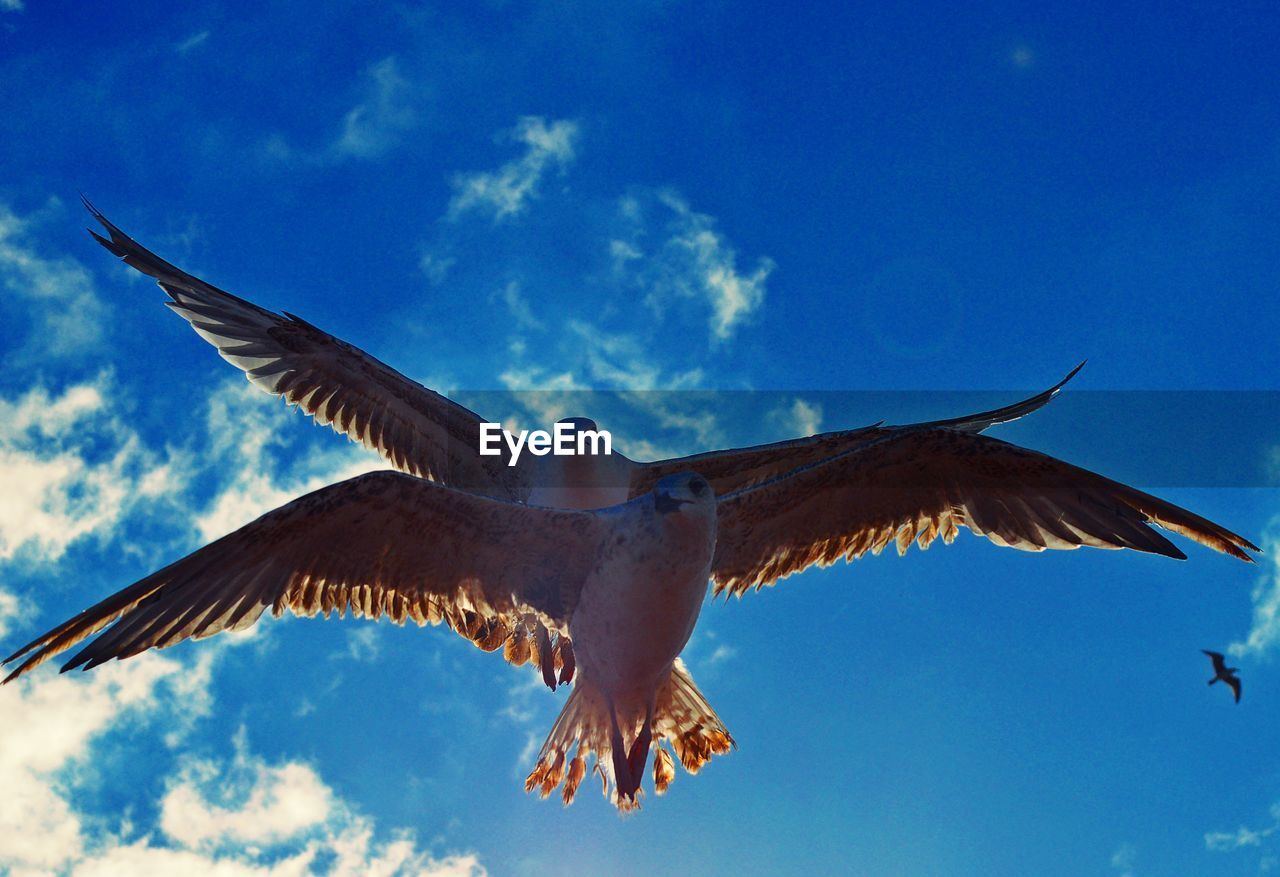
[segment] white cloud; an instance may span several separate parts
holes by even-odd
[[[6,475],[0,495],[0,561],[57,562],[72,545],[85,538],[109,539],[138,514],[153,514],[165,505],[177,506],[183,514],[168,516],[178,544],[206,543],[301,495],[337,481],[386,467],[375,455],[355,445],[335,440],[333,447],[287,463],[282,453],[306,424],[303,418],[243,380],[231,379],[209,395],[204,429],[187,436],[175,436],[162,457],[146,449],[141,436],[116,413],[122,406],[122,394],[108,375],[52,393],[39,385],[14,398],[0,397],[0,468]],[[213,493],[203,500],[189,495],[192,484],[213,482]]]
[[[1272,805],[1269,812],[1270,824],[1256,830],[1243,825],[1232,831],[1215,831],[1205,833],[1205,845],[1208,850],[1220,852],[1230,852],[1251,847],[1261,847],[1265,840],[1280,830],[1280,802]]]
[[[509,312],[514,322],[514,327],[521,330],[541,331],[545,328],[544,324],[535,317],[527,299],[523,295],[518,281],[511,280],[502,288],[501,297]]]
[[[726,644],[720,644],[715,648],[711,654],[706,660],[707,665],[714,666],[725,662],[731,659],[737,655],[737,649]]]
[[[1262,657],[1273,651],[1280,643],[1280,518],[1271,522],[1262,541],[1263,561],[1267,566],[1252,591],[1253,615],[1251,629],[1243,641],[1232,643],[1227,651],[1235,657]]]
[[[338,657],[345,657],[362,662],[373,662],[381,655],[381,647],[379,639],[380,629],[373,625],[365,624],[349,629],[347,633],[347,648],[345,652],[339,653]]]
[[[657,193],[656,202],[667,213],[658,242],[651,252],[646,252],[644,242],[652,233],[646,224],[647,207],[636,194],[620,200],[618,215],[631,229],[627,239],[614,238],[609,245],[615,272],[648,291],[646,301],[659,317],[674,300],[691,300],[703,303],[710,308],[709,324],[713,341],[724,342],[762,306],[766,291],[766,282],[775,267],[771,259],[762,256],[748,273],[738,271],[736,251],[715,228],[716,222],[711,216],[694,211],[680,195],[670,190]]]
[[[104,737],[114,730],[134,734],[149,724],[167,724],[208,707],[208,677],[171,658],[149,653],[121,662],[108,664],[87,674],[28,676],[1,691],[7,720],[0,724],[0,813],[0,870],[14,877],[65,872],[77,875],[253,875],[259,877],[321,873],[343,877],[358,875],[472,877],[486,873],[473,853],[436,858],[420,848],[410,833],[398,832],[388,841],[375,840],[375,826],[334,793],[312,766],[294,760],[272,765],[249,752],[243,733],[235,739],[231,759],[181,758],[157,806],[153,824],[133,825],[130,818],[86,810],[87,791],[99,782],[125,788],[135,785],[138,777],[119,775],[139,763],[97,758]],[[165,753],[155,753],[144,761],[146,772],[161,769]],[[206,645],[204,655],[218,651]]]
[[[212,443],[211,452],[216,471],[231,474],[220,485],[216,496],[194,520],[201,542],[211,541],[304,494],[360,474],[386,468],[386,464],[372,454],[349,443],[308,457],[302,465],[282,466],[272,450],[287,445],[286,432],[304,427],[303,418],[243,380],[231,379],[211,395],[208,407],[207,424]]]
[[[426,252],[420,259],[419,266],[431,285],[438,286],[444,281],[449,271],[456,262],[456,258]]]
[[[49,562],[59,559],[71,544],[90,535],[106,536],[135,504],[177,487],[170,468],[144,449],[137,435],[113,413],[107,397],[115,390],[109,377],[101,376],[94,381],[72,385],[56,396],[37,385],[15,399],[0,398],[0,468],[5,474],[5,490],[0,495],[0,561],[12,559],[21,551],[34,560]]]
[[[188,53],[206,42],[210,35],[210,31],[204,30],[190,36],[179,43],[174,48],[177,53],[183,55]]]
[[[1133,869],[1136,859],[1136,848],[1131,844],[1125,843],[1115,850],[1110,860],[1111,867],[1120,873],[1120,877],[1134,877]]]
[[[503,165],[497,171],[455,175],[453,182],[455,193],[448,206],[447,217],[454,219],[469,211],[487,212],[497,221],[518,215],[525,210],[529,201],[536,197],[539,183],[548,169],[554,165],[562,172],[575,157],[575,144],[579,131],[577,123],[570,120],[556,120],[549,125],[542,117],[530,116],[521,118],[510,135],[526,146],[524,155]]]
[[[89,272],[74,259],[42,256],[29,241],[31,219],[19,217],[7,206],[0,203],[0,286],[24,303],[40,328],[31,335],[38,337],[41,357],[73,355],[92,348],[99,342],[105,319],[105,308],[97,296]]]
[[[365,98],[345,115],[341,134],[332,146],[333,153],[338,157],[375,158],[398,143],[403,134],[418,124],[418,113],[414,106],[414,89],[400,71],[396,57],[389,56],[372,65],[365,73]]]
[[[545,711],[547,701],[542,695],[545,685],[540,673],[523,670],[518,673],[515,681],[507,687],[508,702],[498,713],[519,725],[528,725]]]
[[[108,664],[89,674],[61,675],[38,674],[24,678],[0,690],[6,720],[0,724],[0,798],[0,823],[6,827],[0,834],[0,865],[7,865],[15,875],[43,870],[60,870],[86,857],[88,848],[82,816],[75,810],[73,792],[77,776],[68,769],[87,758],[91,741],[127,719],[141,725],[149,708],[156,712],[157,702],[172,696],[164,691],[183,669],[180,662],[152,653],[124,662]]]
[[[816,435],[820,430],[823,415],[821,406],[796,397],[789,407],[777,409],[769,413],[768,418],[779,425],[787,438]]]
[[[275,844],[290,840],[328,820],[334,808],[333,795],[311,767],[297,762],[272,767],[248,756],[243,728],[235,741],[235,760],[229,767],[208,760],[187,759],[161,799],[159,825],[166,835],[187,848],[210,850],[235,846]]]
[[[0,11],[15,12],[23,10],[24,6],[22,0],[0,0]]]
[[[9,633],[14,621],[23,611],[25,607],[16,595],[0,589],[0,640],[4,639]]]
[[[579,320],[570,320],[566,327],[577,342],[577,349],[582,353],[584,369],[590,384],[609,386],[627,390],[641,391],[689,389],[698,386],[703,378],[701,368],[694,368],[680,373],[665,373],[659,358],[654,356],[654,344],[646,344],[636,335],[624,333],[611,333]]]
[[[363,72],[359,85],[361,96],[358,102],[342,116],[341,131],[328,142],[312,148],[296,146],[280,132],[269,133],[259,144],[260,155],[268,161],[305,166],[329,166],[352,159],[374,159],[384,155],[401,143],[406,133],[421,125],[423,107],[428,95],[427,89],[404,76],[396,56],[388,56],[373,64]]]

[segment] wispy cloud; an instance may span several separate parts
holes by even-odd
[[[0,286],[23,304],[38,329],[31,337],[39,337],[41,357],[78,354],[95,347],[99,343],[106,315],[106,309],[96,294],[90,273],[72,258],[43,255],[32,241],[30,219],[18,216],[7,206],[0,203]]]
[[[657,315],[680,300],[697,302],[708,308],[711,336],[715,342],[724,342],[762,306],[766,291],[766,283],[775,266],[772,260],[763,256],[746,272],[739,271],[736,250],[727,242],[711,216],[694,211],[683,197],[673,191],[660,191],[654,199],[633,194],[619,202],[619,217],[630,231],[611,240],[609,247],[615,272],[647,291],[646,301]]]
[[[1135,877],[1134,866],[1137,856],[1136,848],[1132,844],[1124,843],[1114,851],[1110,860],[1110,866],[1119,873],[1119,877]]]
[[[0,862],[19,872],[62,871],[89,858],[93,844],[74,800],[74,777],[69,787],[56,781],[72,763],[86,759],[92,742],[113,726],[128,721],[141,725],[147,716],[162,717],[175,705],[170,686],[183,667],[178,661],[152,654],[119,664],[110,664],[89,675],[28,677],[3,689],[5,720],[0,726],[0,785],[6,792],[0,799],[0,823],[7,827],[0,835]]]
[[[79,540],[117,538],[126,524],[137,516],[178,507],[182,514],[158,516],[160,521],[173,521],[167,536],[182,546],[206,543],[309,491],[386,466],[376,456],[354,445],[335,441],[332,447],[297,459],[285,453],[305,424],[301,417],[240,379],[231,379],[214,391],[205,403],[205,428],[175,434],[162,454],[147,449],[140,434],[116,412],[124,408],[121,391],[107,375],[53,393],[38,385],[10,399],[0,396],[0,467],[5,473],[5,493],[0,499],[0,562],[21,557],[30,562],[53,563]],[[202,490],[196,495],[191,487],[199,481]]]
[[[1267,533],[1262,540],[1264,571],[1252,591],[1253,617],[1251,627],[1244,640],[1230,644],[1228,650],[1233,656],[1258,658],[1270,655],[1280,644],[1280,517],[1269,525]]]
[[[18,12],[24,10],[24,5],[23,0],[0,0],[0,11],[9,12]]]
[[[419,267],[432,285],[437,286],[443,282],[449,271],[457,261],[454,257],[433,253],[424,253],[419,262]]]
[[[368,662],[375,661],[381,654],[380,634],[382,629],[373,625],[363,625],[347,630],[347,649],[338,656],[361,662]]]
[[[712,447],[721,437],[716,415],[695,396],[678,392],[699,388],[703,379],[702,369],[672,370],[653,357],[641,337],[626,333],[612,333],[579,319],[568,321],[563,346],[553,350],[539,348],[539,361],[528,362],[528,351],[521,346],[513,351],[517,362],[499,375],[505,388],[519,392],[518,403],[540,428],[568,416],[594,416],[603,424],[610,415],[626,420],[641,419],[640,429],[629,432],[623,451],[639,459],[660,458]],[[658,432],[675,433],[674,439],[658,444],[649,436]],[[508,428],[517,428],[521,418],[512,417]],[[591,389],[604,389],[616,392],[591,395]],[[593,409],[582,410],[589,397]]]
[[[210,31],[203,30],[192,35],[178,43],[174,48],[177,53],[181,55],[185,55],[206,42],[210,35]]]
[[[797,397],[790,406],[773,410],[767,415],[768,419],[779,427],[785,438],[802,437],[816,434],[820,431],[823,417],[822,406]]]
[[[245,381],[232,378],[210,396],[206,423],[211,444],[204,463],[223,477],[214,497],[195,518],[195,525],[201,542],[209,542],[304,494],[360,474],[386,468],[376,456],[354,445],[337,443],[332,449],[310,457],[300,465],[285,465],[277,451],[291,443],[293,432],[305,425],[302,418]]]
[[[525,146],[524,154],[493,171],[456,175],[453,180],[455,193],[448,206],[447,217],[455,220],[467,212],[487,213],[495,222],[519,215],[537,195],[540,182],[547,171],[553,167],[563,172],[575,157],[575,146],[579,132],[577,123],[570,120],[557,120],[549,124],[541,116],[522,117],[508,136]]]
[[[511,280],[503,287],[500,296],[513,320],[515,328],[520,330],[541,331],[545,329],[545,325],[535,316],[527,299],[522,293],[520,283],[515,280]]]
[[[389,56],[372,65],[365,74],[365,98],[344,116],[342,132],[331,149],[339,157],[373,158],[381,155],[399,142],[404,133],[416,126],[419,120],[419,114],[414,105],[415,90],[401,73],[396,57]]]
[[[702,379],[702,370],[697,367],[682,371],[670,371],[662,358],[653,356],[653,345],[646,344],[635,334],[608,332],[581,320],[570,320],[567,325],[570,334],[577,340],[588,380],[594,385],[637,391],[689,389],[699,386]]]
[[[74,385],[55,395],[37,385],[13,400],[0,397],[0,467],[5,473],[5,495],[0,500],[0,560],[11,560],[21,551],[31,560],[54,562],[76,541],[92,535],[106,536],[136,504],[177,488],[172,468],[144,449],[137,434],[113,414],[108,399],[114,387],[107,377]]]
[[[361,95],[357,103],[343,115],[339,133],[331,141],[315,147],[297,146],[281,133],[272,133],[261,142],[261,153],[270,161],[302,166],[328,166],[351,160],[372,160],[386,155],[402,142],[406,134],[422,123],[422,110],[428,95],[427,89],[404,74],[396,56],[388,56],[373,64],[362,73],[359,88]]]
[[[180,759],[154,814],[135,824],[130,816],[92,811],[90,789],[99,782],[132,785],[121,773],[133,763],[96,758],[110,733],[132,734],[207,709],[208,680],[179,661],[152,653],[110,664],[86,675],[26,677],[4,690],[6,720],[0,728],[0,820],[7,828],[0,836],[0,863],[11,873],[254,875],[308,874],[323,863],[324,874],[471,877],[486,873],[474,853],[433,857],[407,832],[396,833],[390,841],[375,841],[375,825],[339,797],[312,766],[296,761],[269,764],[249,751],[243,734],[235,740],[232,758]],[[161,749],[145,761],[153,769],[167,757]],[[82,764],[95,764],[93,772],[77,768]]]
[[[23,610],[23,605],[16,595],[4,590],[0,590],[0,639],[4,639],[9,633],[14,621]]]
[[[1219,831],[1207,832],[1204,837],[1206,849],[1219,852],[1230,852],[1251,847],[1260,848],[1266,840],[1280,830],[1280,802],[1272,805],[1269,811],[1270,823],[1255,830],[1242,825],[1233,831]]]

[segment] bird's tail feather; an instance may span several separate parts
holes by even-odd
[[[611,740],[612,725],[606,696],[587,676],[579,675],[572,693],[556,721],[525,784],[526,791],[538,790],[544,799],[563,783],[562,798],[566,805],[571,804],[586,773],[588,759],[595,757],[594,772],[600,776],[604,795],[622,812],[637,808],[639,800],[618,794]],[[652,723],[654,757],[653,778],[655,793],[663,794],[674,777],[674,763],[677,758],[689,773],[696,773],[712,756],[729,751],[735,744],[724,725],[694,683],[683,662],[677,659],[669,676],[658,689]],[[643,728],[644,712],[632,710],[625,714],[620,706],[618,718],[625,745],[630,746]],[[663,746],[664,740],[676,756]]]

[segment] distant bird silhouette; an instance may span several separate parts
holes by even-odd
[[[1224,655],[1218,652],[1202,649],[1202,652],[1212,659],[1215,677],[1208,681],[1209,686],[1221,680],[1234,691],[1234,699],[1238,703],[1241,696],[1241,682],[1237,675],[1238,669],[1226,667]]]

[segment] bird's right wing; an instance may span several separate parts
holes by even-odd
[[[103,631],[62,668],[86,667],[253,624],[268,607],[276,616],[287,610],[299,615],[387,616],[396,622],[445,623],[488,651],[505,646],[507,659],[518,664],[541,656],[544,676],[555,669],[546,628],[559,629],[572,612],[582,585],[593,567],[600,523],[592,512],[552,510],[499,501],[446,488],[400,473],[385,471],[367,474],[317,490],[273,511],[96,604],[25,645],[2,663],[26,657],[5,682]]]
[[[296,405],[321,423],[379,453],[397,470],[485,495],[521,500],[527,496],[526,471],[507,464],[507,455],[479,456],[480,416],[408,378],[368,354],[293,315],[274,313],[218,288],[168,263],[129,237],[86,201],[85,206],[110,236],[90,232],[99,243],[136,270],[155,278],[172,300],[165,303],[185,320],[228,361],[243,371],[253,384]]]
[[[713,573],[715,591],[741,594],[817,564],[827,565],[895,545],[902,554],[914,543],[925,549],[938,537],[950,543],[962,526],[998,545],[1029,551],[1082,547],[1124,548],[1181,558],[1185,555],[1149,525],[1156,525],[1248,562],[1257,547],[1232,531],[1164,500],[1057,459],[986,436],[944,428],[926,429],[907,427],[892,431],[850,452],[718,499],[718,531]]]

